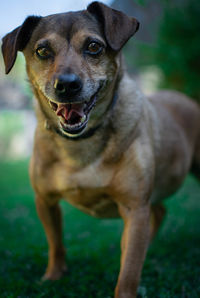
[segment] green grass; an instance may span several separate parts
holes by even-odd
[[[28,176],[27,161],[11,163],[5,162],[0,162],[0,277],[0,297],[67,297],[104,298],[113,297],[113,291],[117,278],[119,267],[120,248],[119,248],[122,220],[100,220],[87,216],[66,203],[61,203],[64,215],[64,238],[65,244],[68,248],[68,261],[69,273],[61,281],[40,283],[40,278],[44,272],[47,260],[47,246],[43,230],[35,211],[33,191],[31,189]],[[195,298],[200,297],[200,185],[193,177],[189,176],[180,191],[172,198],[166,201],[168,212],[162,227],[150,248],[144,266],[139,292],[141,297],[182,297]]]

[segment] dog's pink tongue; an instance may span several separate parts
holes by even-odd
[[[58,116],[62,116],[66,121],[74,121],[79,119],[83,117],[84,116],[84,112],[83,110],[84,104],[83,104],[77,103],[79,104],[59,104],[58,108],[56,112],[56,113]]]

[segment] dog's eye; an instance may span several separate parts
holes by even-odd
[[[47,59],[51,57],[52,55],[51,51],[46,47],[39,47],[36,49],[36,53],[39,58],[43,59]]]
[[[100,54],[102,52],[103,48],[99,43],[95,42],[91,42],[88,46],[86,51],[88,54],[95,55]]]

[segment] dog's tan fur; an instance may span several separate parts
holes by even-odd
[[[3,41],[3,51],[7,74],[13,66],[17,50],[23,50],[26,60],[28,73],[37,101],[36,107],[38,123],[35,135],[35,143],[30,168],[31,181],[36,193],[36,204],[38,213],[44,227],[49,245],[49,263],[43,279],[58,280],[66,269],[65,260],[65,250],[62,243],[62,227],[59,200],[64,198],[76,207],[93,216],[102,217],[122,217],[124,221],[124,229],[121,245],[122,252],[120,273],[115,291],[115,298],[127,298],[135,297],[148,244],[158,228],[164,214],[164,209],[161,204],[161,200],[176,191],[193,165],[198,175],[200,170],[200,108],[181,93],[169,91],[159,92],[148,99],[139,91],[124,69],[120,52],[121,48],[137,29],[137,21],[111,9],[100,3],[95,2],[89,6],[88,10],[73,15],[67,13],[64,18],[60,15],[51,16],[37,20],[33,18],[5,37]],[[49,105],[49,99],[56,102],[52,85],[53,78],[56,74],[70,71],[80,76],[83,82],[82,98],[89,97],[97,90],[99,80],[106,82],[99,92],[97,105],[91,112],[86,132],[100,123],[101,125],[90,137],[74,140],[65,137],[58,126],[58,117]],[[80,50],[85,39],[91,35],[108,46],[98,58],[84,57]],[[38,61],[35,51],[38,40],[46,38],[54,49],[54,60]],[[16,38],[16,30],[31,30],[31,35],[24,46],[20,45],[21,32]],[[117,30],[118,35],[113,38],[116,23],[111,22],[114,13],[122,22]],[[113,107],[109,107],[115,95],[118,101]],[[15,43],[11,45],[10,40],[15,38]],[[100,19],[103,27],[99,24]]]

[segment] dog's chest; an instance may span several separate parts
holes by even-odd
[[[51,193],[59,193],[59,196],[63,198],[79,209],[93,216],[102,217],[118,217],[118,213],[116,205],[112,200],[110,193],[110,185],[112,180],[113,174],[113,170],[107,168],[102,166],[99,161],[80,170],[74,172],[69,170],[63,165],[59,164],[54,167],[54,178],[51,182]]]

